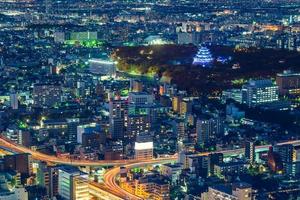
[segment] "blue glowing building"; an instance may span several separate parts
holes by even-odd
[[[210,67],[214,59],[209,49],[206,47],[201,46],[198,51],[193,60],[193,65],[195,65],[205,67]]]

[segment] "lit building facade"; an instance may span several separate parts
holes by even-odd
[[[100,75],[104,76],[115,77],[116,73],[116,63],[112,61],[100,59],[91,59],[87,62],[89,62],[89,69],[91,73]]]
[[[14,110],[18,109],[18,94],[14,92],[15,93],[11,93],[10,96],[10,104],[12,109]]]
[[[33,90],[33,96],[34,106],[37,107],[52,107],[61,102],[62,90],[61,85],[49,84],[44,84],[46,85],[40,84],[35,84]]]
[[[289,70],[287,70],[282,73],[277,74],[276,79],[276,84],[278,85],[279,89],[279,93],[282,95],[295,95],[300,94],[300,73],[295,73]]]
[[[145,176],[147,177],[142,177],[136,180],[131,181],[129,182],[125,182],[121,183],[121,187],[125,190],[131,193],[143,198],[143,199],[164,200],[170,200],[170,187],[169,183],[165,180],[159,179],[162,177],[149,177]]]
[[[151,137],[146,134],[142,135],[139,135],[136,140],[134,147],[135,151],[135,159],[140,160],[151,160],[153,157],[153,141]]]
[[[137,106],[138,105],[153,104],[153,100],[154,100],[153,96],[145,92],[130,92],[129,95],[128,99],[130,104],[133,104]]]
[[[231,185],[219,185],[213,186],[208,188],[208,192],[202,193],[201,196],[201,200],[217,200],[215,199],[222,200],[251,200],[252,198],[252,186],[247,183],[241,182],[239,183],[235,183]]]
[[[278,86],[274,84],[271,80],[264,79],[262,80],[250,80],[248,84],[244,85],[242,89],[242,102],[250,107],[254,107],[262,104],[266,104],[278,101],[279,97]]]
[[[110,100],[109,105],[109,113],[110,131],[111,137],[114,139],[122,139],[124,136],[125,123],[125,119],[127,116],[128,104],[126,101],[120,100]]]
[[[66,166],[62,167],[58,170],[58,194],[65,199],[70,200],[88,200],[90,199],[89,194],[88,183],[86,177],[83,177],[83,176],[78,169],[72,167]]]
[[[212,118],[208,119],[198,119],[196,123],[197,142],[198,144],[203,145],[208,142],[212,139],[216,137],[217,134],[222,134],[224,130],[223,123],[223,122],[221,119],[217,118]]]
[[[182,97],[180,96],[174,96],[172,99],[172,108],[174,112],[178,113],[180,110],[180,106],[182,99]]]
[[[129,139],[133,139],[137,136],[142,133],[146,133],[150,132],[150,117],[147,115],[129,115],[128,118],[127,132],[126,137]]]
[[[253,164],[255,161],[255,147],[254,142],[250,141],[246,141],[245,146],[245,158],[249,160],[250,164]]]

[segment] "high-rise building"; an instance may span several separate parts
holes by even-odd
[[[126,138],[130,139],[134,139],[137,136],[142,133],[149,133],[150,131],[150,117],[147,115],[128,115],[128,119],[127,130]]]
[[[147,134],[139,134],[141,135],[137,136],[134,148],[135,150],[135,159],[140,160],[149,160],[153,158],[153,139]]]
[[[19,103],[18,100],[18,94],[14,92],[10,94],[10,103],[11,107],[13,110],[17,110],[18,108]]]
[[[37,174],[37,184],[46,188],[48,196],[51,198],[52,198],[58,194],[58,168],[56,167],[51,166],[47,166],[47,163],[43,162],[39,162],[41,163],[38,163]]]
[[[249,160],[250,164],[253,164],[255,161],[255,147],[254,142],[250,141],[246,141],[245,146],[245,158]]]
[[[109,114],[110,128],[110,132],[112,139],[121,139],[124,137],[125,121],[127,117],[127,115],[128,105],[126,101],[120,100],[110,100],[109,105]]]
[[[49,193],[49,197],[51,197],[52,198],[58,194],[58,168],[56,167],[48,167],[47,170],[48,168],[49,183],[49,187],[48,191]]]
[[[185,100],[184,98],[184,100],[180,102],[180,108],[179,112],[181,115],[185,115],[189,113],[191,113],[192,109],[192,102],[188,100]]]
[[[70,166],[61,166],[63,167],[59,167],[58,172],[58,194],[65,199],[70,200],[89,200],[90,198],[89,196],[88,181],[87,177],[81,173],[78,169]]]
[[[212,139],[216,137],[216,135],[221,134],[223,133],[224,129],[222,120],[219,118],[211,118],[209,119],[198,119],[196,123],[197,142],[198,144],[202,145],[208,142]]]
[[[273,147],[273,151],[277,153],[280,157],[280,160],[285,163],[288,162],[292,162],[296,161],[296,151],[294,150],[294,146],[291,144],[285,144],[283,145],[274,145]]]
[[[275,145],[271,148],[270,149],[268,155],[268,164],[272,171],[276,172],[280,171],[284,173],[287,176],[292,177],[296,177],[300,175],[300,156],[299,158],[300,152],[300,146],[298,145],[288,144],[285,144],[281,145]]]
[[[47,164],[44,162],[39,162],[38,164],[36,176],[37,176],[37,183],[38,185],[46,188],[47,192],[48,196],[49,194],[49,189],[50,185],[49,180],[49,174],[47,168]]]
[[[78,127],[80,123],[80,119],[76,118],[71,118],[73,119],[67,119],[67,133],[69,141],[70,142],[76,142],[77,140],[77,127]]]
[[[180,112],[180,106],[182,99],[182,97],[180,96],[174,96],[172,99],[172,107],[173,111],[177,113]]]
[[[33,94],[34,106],[39,107],[52,107],[61,102],[62,90],[61,85],[51,84],[35,84],[33,90]]]
[[[282,73],[277,74],[276,79],[276,84],[278,85],[279,89],[279,93],[282,95],[291,95],[300,94],[300,73],[295,73],[289,70],[287,70]]]
[[[272,80],[267,80],[263,79],[265,80],[250,80],[248,84],[244,85],[242,89],[242,102],[250,107],[254,107],[263,104],[265,104],[278,101],[279,100],[278,93],[278,86],[273,84]]]
[[[186,132],[186,123],[182,120],[175,120],[173,124],[173,129],[174,135],[179,139],[177,140],[181,141],[185,138],[187,137]]]

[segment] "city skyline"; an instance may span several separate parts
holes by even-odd
[[[7,200],[143,200],[219,200],[223,199],[242,200],[292,200],[300,198],[300,2],[296,0],[255,0],[251,1],[237,0],[155,0],[73,0],[2,0],[0,7],[0,199]]]

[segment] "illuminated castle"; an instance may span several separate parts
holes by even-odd
[[[208,48],[201,46],[198,51],[193,60],[193,65],[198,65],[204,67],[209,67],[210,65],[213,61],[214,60],[210,51]]]

